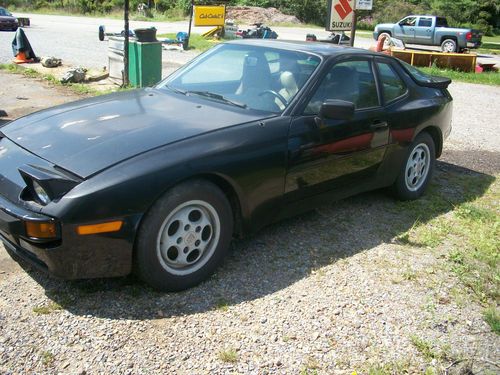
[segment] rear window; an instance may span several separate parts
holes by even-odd
[[[437,17],[436,20],[436,27],[448,27],[448,24],[446,18],[441,17]]]
[[[410,75],[418,82],[424,83],[428,83],[433,82],[433,77],[423,72],[411,65],[401,60],[399,60],[400,62]]]

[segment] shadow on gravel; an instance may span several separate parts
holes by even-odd
[[[310,213],[270,226],[251,238],[234,242],[232,251],[218,273],[202,285],[180,293],[159,293],[132,278],[109,279],[75,282],[68,282],[52,279],[34,270],[27,269],[32,278],[43,286],[48,297],[72,313],[112,319],[151,319],[194,314],[258,299],[288,287],[310,275],[312,271],[334,263],[339,260],[370,249],[382,243],[394,242],[395,238],[409,230],[417,220],[422,223],[430,220],[451,210],[456,206],[482,196],[494,180],[493,176],[444,162],[438,162],[433,182],[425,196],[419,200],[411,202],[399,202],[394,200],[383,191],[377,191],[360,195],[328,205]]]

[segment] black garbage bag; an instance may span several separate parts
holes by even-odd
[[[19,52],[24,52],[27,59],[37,59],[37,58],[22,28],[18,28],[12,43],[12,48],[14,57],[18,55]]]

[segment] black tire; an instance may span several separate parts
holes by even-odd
[[[99,29],[98,33],[99,41],[104,41],[105,37],[105,30],[104,26],[100,25],[98,31]]]
[[[214,184],[205,180],[197,179],[187,181],[176,186],[163,195],[153,206],[145,216],[141,224],[136,242],[135,257],[135,269],[140,278],[155,288],[162,291],[180,291],[195,286],[212,275],[224,258],[229,248],[232,237],[234,221],[231,206],[223,192]],[[207,246],[202,249],[206,240]],[[189,261],[193,263],[182,264]]]
[[[401,200],[414,200],[419,198],[425,192],[434,172],[436,156],[435,145],[432,137],[428,133],[424,132],[418,135],[409,147],[404,161],[399,174],[393,186],[393,191],[396,197]],[[426,169],[420,167],[420,165],[416,168],[410,165],[411,161],[415,162],[415,157],[419,152],[428,153],[426,160]],[[420,171],[422,175],[420,178],[414,175],[413,171]]]
[[[446,39],[442,42],[441,47],[441,51],[443,52],[452,53],[457,52],[458,48],[457,43],[455,40],[451,39]]]

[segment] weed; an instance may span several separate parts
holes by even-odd
[[[448,77],[454,81],[458,81],[471,83],[493,85],[500,86],[500,72],[485,72],[478,74],[474,72],[464,72],[448,69],[442,69],[435,67],[427,68],[423,67],[419,67],[419,69],[426,73],[433,75],[442,76]]]
[[[410,338],[411,341],[414,346],[424,358],[428,361],[436,360],[440,361],[450,359],[450,349],[449,345],[445,345],[440,348],[436,345],[435,345],[430,342],[415,335],[411,335]]]
[[[485,310],[483,314],[484,316],[485,321],[488,323],[494,333],[495,332],[496,334],[500,334],[500,311],[495,307],[491,306]]]
[[[216,303],[216,309],[220,311],[225,312],[229,310],[229,305],[228,301],[223,298],[220,298]]]
[[[238,357],[237,353],[235,349],[225,349],[227,350],[222,350],[220,351],[218,356],[221,361],[228,363],[235,363],[238,361]]]
[[[49,351],[43,351],[41,354],[41,361],[44,366],[50,366],[53,362],[55,358],[54,354]]]
[[[50,314],[56,311],[62,310],[63,308],[61,305],[55,302],[52,302],[47,305],[34,307],[32,310],[35,314],[42,315]]]

